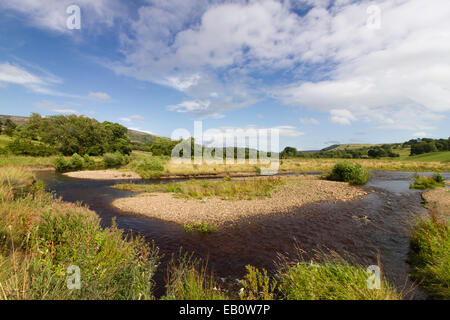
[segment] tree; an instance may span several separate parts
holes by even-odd
[[[11,137],[12,137],[16,129],[17,125],[9,119],[6,119],[4,124],[3,127],[3,133]]]
[[[297,157],[298,152],[296,148],[287,146],[288,147],[285,147],[281,153],[281,158]]]

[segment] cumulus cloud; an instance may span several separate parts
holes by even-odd
[[[333,109],[330,111],[331,119],[330,117],[331,122],[336,123],[342,125],[350,125],[352,121],[356,121],[356,117],[349,111],[345,109]]]
[[[162,4],[152,1],[138,10],[138,19],[132,23],[133,36],[124,36],[126,61],[113,65],[116,72],[140,79],[166,84],[185,92],[195,101],[206,101],[212,92],[232,96],[232,92],[229,88],[237,83],[236,79],[244,79],[239,84],[249,102],[223,104],[221,112],[246,106],[268,94],[284,103],[323,112],[346,110],[355,116],[332,115],[333,121],[346,125],[357,119],[384,123],[386,118],[396,122],[403,119],[390,117],[391,111],[422,110],[434,115],[450,111],[450,55],[450,33],[449,6],[446,0],[427,2],[420,0],[381,0],[374,3],[381,8],[381,30],[367,28],[367,9],[374,1],[276,1],[259,1],[207,2],[166,1]],[[287,85],[266,84],[257,88],[254,84],[259,74],[273,74],[289,69],[290,79],[283,78]],[[209,107],[201,103],[187,105],[183,102],[175,111],[217,113],[212,100]],[[300,16],[292,9],[306,10]]]
[[[192,1],[178,0],[157,1],[149,0],[141,3],[132,14],[128,14],[123,2],[102,0],[97,1],[79,0],[83,12],[102,25],[112,25],[119,20],[127,26],[120,29],[120,51],[125,58],[104,63],[118,74],[171,87],[184,93],[186,97],[179,104],[168,107],[171,111],[191,113],[197,116],[222,115],[228,111],[249,106],[268,97],[278,99],[281,103],[331,114],[331,121],[345,125],[357,121],[373,122],[384,128],[406,128],[408,123],[418,126],[409,130],[427,130],[446,113],[450,112],[450,20],[450,6],[447,0],[367,0],[355,1],[347,0],[235,1],[207,0]],[[34,25],[56,31],[65,32],[65,8],[70,1],[51,0],[44,7],[38,0],[3,0],[0,7],[18,12]],[[367,7],[377,5],[381,10],[380,29],[367,28]],[[31,74],[23,77],[30,87],[44,89]]]
[[[115,19],[122,17],[126,14],[126,6],[119,0],[78,0],[75,2],[71,0],[46,0],[44,4],[41,0],[23,0],[19,1],[11,0],[2,0],[0,3],[0,9],[7,10],[11,12],[17,13],[18,16],[24,23],[44,29],[60,33],[69,33],[73,31],[68,29],[66,24],[67,20],[70,15],[66,13],[66,9],[71,5],[76,5],[80,7],[81,15],[81,28],[89,28],[99,24],[111,27],[114,23]]]
[[[106,101],[110,100],[111,98],[107,93],[101,92],[90,92],[89,95],[89,97],[97,100]]]

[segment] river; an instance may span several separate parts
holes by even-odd
[[[357,263],[367,266],[377,263],[377,253],[379,252],[384,276],[409,298],[422,299],[427,297],[419,288],[415,288],[408,278],[409,231],[415,216],[427,214],[427,210],[422,205],[421,191],[408,189],[414,173],[410,172],[374,172],[371,179],[364,189],[370,192],[366,197],[355,201],[332,203],[325,202],[308,205],[294,209],[290,214],[271,214],[244,219],[233,225],[220,228],[218,232],[206,235],[184,232],[183,226],[146,217],[138,216],[121,211],[111,206],[111,202],[115,199],[132,195],[134,193],[110,188],[119,181],[100,181],[70,178],[50,172],[37,172],[38,177],[46,182],[48,190],[70,202],[81,202],[87,205],[99,215],[103,226],[109,226],[115,217],[118,227],[128,232],[139,233],[149,241],[153,241],[164,255],[162,267],[156,277],[157,287],[157,295],[163,293],[165,269],[164,264],[182,248],[207,262],[208,267],[228,290],[237,290],[239,286],[236,280],[245,274],[245,265],[249,264],[267,269],[271,273],[275,272],[280,253],[288,260],[295,259],[299,248],[303,251],[303,258],[307,259],[312,258],[317,250],[333,250]],[[450,179],[450,173],[444,173],[444,179]],[[162,183],[156,180],[145,183]],[[144,182],[131,180],[125,182]]]

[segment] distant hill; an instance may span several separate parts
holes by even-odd
[[[130,139],[131,142],[136,144],[149,145],[159,138],[161,138],[159,136],[136,130],[128,129],[128,135]],[[26,123],[27,122],[29,117],[20,116],[4,115],[0,115],[0,120],[3,121],[7,119],[9,119],[13,122],[18,125],[22,125]]]
[[[368,148],[377,146],[381,146],[383,144],[336,144],[325,148],[319,151],[329,151],[344,150],[346,149],[351,150],[355,149]]]
[[[13,122],[18,125],[22,125],[26,123],[28,119],[28,117],[18,116],[4,115],[0,115],[0,121],[6,121],[4,120],[9,119]]]
[[[128,129],[128,136],[131,142],[137,144],[146,145],[150,145],[155,141],[160,138],[165,138],[159,136],[144,132],[131,129]],[[170,140],[167,138],[166,138],[166,139]]]

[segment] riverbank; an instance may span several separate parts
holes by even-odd
[[[423,193],[423,197],[426,202],[427,208],[433,211],[435,211],[442,215],[450,216],[450,188],[441,187],[443,188],[437,188],[429,190]],[[449,185],[449,181],[446,181],[446,184]]]
[[[116,208],[128,212],[177,223],[182,224],[205,223],[218,226],[252,216],[274,213],[287,213],[306,204],[324,201],[332,202],[349,201],[365,196],[367,192],[360,188],[352,186],[346,183],[321,180],[317,177],[311,176],[293,176],[279,178],[285,183],[274,188],[269,197],[240,200],[227,200],[217,197],[208,197],[201,200],[180,197],[175,193],[163,193],[159,192],[149,193],[143,193],[133,197],[117,199],[112,203]],[[128,190],[136,191],[131,184]],[[260,177],[251,179],[269,179]],[[126,185],[120,188],[127,190]],[[135,186],[139,188],[140,184]]]
[[[61,175],[69,177],[80,179],[103,180],[123,180],[136,179],[140,179],[140,176],[136,173],[132,171],[128,170],[88,170],[84,171],[77,171],[64,173]]]

